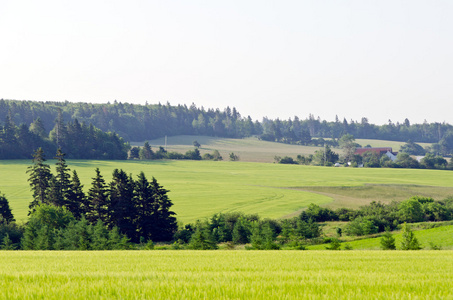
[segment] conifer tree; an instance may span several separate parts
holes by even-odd
[[[88,193],[88,204],[87,219],[91,224],[95,224],[100,219],[105,225],[108,220],[108,196],[107,189],[104,178],[100,173],[99,167],[95,169],[96,175],[93,179],[92,186]]]
[[[389,228],[386,228],[386,232],[385,233],[382,237],[380,241],[382,251],[383,250],[395,250],[396,248],[395,243],[395,239],[390,232]]]
[[[159,184],[158,184],[157,180],[153,177],[150,183],[150,188],[154,196],[154,200],[158,206],[156,224],[154,224],[153,229],[152,235],[154,241],[170,241],[177,230],[177,225],[176,218],[173,216],[177,214],[169,209],[173,206],[173,204],[166,194],[170,191],[165,189]]]
[[[43,204],[48,203],[48,197],[49,193],[50,181],[53,175],[50,170],[50,166],[44,163],[46,161],[44,155],[42,148],[38,148],[33,156],[33,165],[29,167],[27,171],[30,175],[28,181],[30,182],[30,186],[33,193],[33,200],[29,206],[29,215],[35,210],[36,205],[43,203]]]
[[[150,184],[145,175],[143,171],[138,175],[138,179],[135,183],[136,207],[136,218],[137,232],[138,236],[144,238],[146,241],[154,239],[153,232],[153,225],[157,222],[158,210],[158,203],[154,202],[153,192],[150,187]]]
[[[401,245],[401,249],[404,250],[420,250],[421,248],[417,238],[416,238],[414,234],[411,230],[407,223],[404,223],[403,228]]]
[[[109,232],[102,221],[99,219],[94,227],[93,226],[92,244],[91,246],[93,250],[103,250],[108,249],[109,245]]]
[[[6,233],[5,237],[4,237],[0,247],[0,249],[5,250],[14,250],[15,248],[15,247],[12,242],[10,238],[8,233]]]
[[[9,203],[6,197],[0,193],[0,220],[3,220],[3,222],[7,223],[7,224],[15,221],[14,217],[10,208]]]
[[[29,127],[29,131],[42,138],[45,138],[45,130],[44,126],[40,117],[39,117],[31,123]]]
[[[149,160],[153,158],[153,154],[154,154],[152,150],[150,144],[149,146],[149,142],[146,141],[144,144],[143,148],[140,149],[139,154],[139,158],[142,160]]]
[[[108,225],[112,227],[117,226],[121,233],[125,234],[133,241],[138,241],[136,232],[136,228],[134,224],[134,219],[136,215],[135,207],[134,186],[134,181],[122,170],[115,169],[113,172],[113,178],[109,189],[110,199],[109,204],[110,202],[109,211],[110,221]]]
[[[50,199],[50,202],[57,206],[61,206],[65,205],[66,207],[68,201],[68,197],[71,190],[70,174],[69,173],[70,170],[66,163],[64,158],[65,154],[58,148],[55,159],[57,159],[56,167],[55,186],[53,187],[54,191],[52,193],[52,199]]]
[[[71,211],[76,219],[80,220],[82,216],[86,214],[89,208],[87,198],[83,190],[83,186],[81,183],[77,173],[74,169],[72,177],[70,184],[70,188],[68,192],[65,206]]]

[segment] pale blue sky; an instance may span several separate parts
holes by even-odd
[[[212,108],[234,106],[243,114],[260,120],[263,116],[285,119],[297,115],[304,118],[310,113],[332,121],[336,115],[359,121],[364,115],[373,123],[385,123],[388,119],[401,122],[407,117],[412,122],[453,122],[453,1],[337,1],[170,1],[147,1],[143,0],[121,1],[64,1],[39,1],[1,0],[0,5],[0,98],[22,100],[77,101],[101,103],[115,100],[134,103],[151,103],[192,104]]]

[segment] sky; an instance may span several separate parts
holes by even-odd
[[[120,1],[114,0],[42,1],[2,0],[0,6],[0,99],[104,103],[116,101],[140,104],[150,103],[191,104],[208,108],[236,107],[241,114],[260,121],[263,117],[286,119],[296,116],[305,119],[310,114],[331,121],[337,117],[358,121],[364,116],[372,123],[403,122],[406,117],[411,123],[432,122],[453,122],[453,0],[418,1],[372,0],[241,1],[193,0],[189,1],[167,0],[157,1],[136,0]]]

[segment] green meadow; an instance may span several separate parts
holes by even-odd
[[[453,251],[260,251],[110,251],[106,252],[40,251],[0,251],[0,298],[5,299],[450,299],[453,276]]]
[[[170,191],[169,195],[173,202],[178,219],[185,223],[208,217],[219,212],[241,211],[245,213],[256,213],[263,217],[280,218],[294,215],[311,203],[316,203],[320,205],[357,207],[375,200],[387,202],[395,199],[400,200],[416,195],[426,195],[441,199],[453,194],[453,172],[436,170],[386,169],[321,167],[262,163],[218,161],[103,161],[69,160],[68,164],[71,169],[77,171],[86,190],[90,187],[95,168],[99,167],[107,183],[111,180],[112,171],[116,168],[121,168],[135,177],[143,170],[149,179],[154,175],[160,184]],[[0,161],[0,190],[9,200],[13,213],[18,220],[25,220],[28,212],[28,207],[31,197],[26,171],[31,162],[27,160]],[[52,166],[56,161],[48,160]]]

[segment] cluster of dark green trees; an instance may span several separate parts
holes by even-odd
[[[0,238],[5,239],[4,244],[24,249],[124,249],[128,247],[128,243],[142,243],[156,241],[170,241],[177,230],[177,225],[175,215],[170,209],[173,204],[168,197],[167,192],[154,178],[149,182],[142,171],[136,180],[122,170],[114,169],[112,181],[107,184],[98,169],[87,194],[85,194],[76,171],[72,171],[72,177],[60,148],[57,152],[56,174],[52,174],[50,166],[45,163],[44,152],[40,147],[35,153],[32,165],[28,170],[30,186],[33,193],[33,200],[30,204],[30,219],[22,229],[15,224],[8,202],[4,196],[0,196],[0,209],[1,221]]]
[[[453,126],[445,123],[435,123],[411,124],[407,118],[403,123],[394,123],[389,120],[388,124],[382,125],[370,124],[365,116],[359,122],[346,120],[340,121],[337,116],[336,121],[330,122],[316,118],[311,114],[303,120],[296,116],[287,120],[263,118],[262,122],[254,121],[249,117],[244,117],[234,108],[227,108],[223,110],[198,108],[193,103],[189,108],[185,105],[173,106],[169,104],[145,105],[140,105],[116,102],[109,104],[100,104],[56,102],[18,101],[0,99],[0,116],[9,115],[12,122],[16,124],[23,124],[27,127],[37,119],[41,119],[44,127],[49,129],[54,128],[55,120],[60,119],[75,121],[76,119],[83,124],[91,124],[105,132],[116,132],[127,141],[143,141],[165,136],[182,135],[203,135],[223,137],[239,138],[256,135],[264,140],[309,145],[323,145],[338,146],[334,141],[344,135],[350,134],[357,138],[378,139],[401,141],[408,141],[433,143],[432,153],[442,155],[451,155],[453,151]]]
[[[289,249],[304,249],[306,244],[313,241],[321,235],[322,231],[319,225],[311,220],[304,220],[297,217],[290,219],[281,220],[261,219],[256,215],[246,215],[242,213],[221,213],[213,215],[209,220],[202,221],[198,221],[194,224],[187,224],[175,234],[174,239],[179,245],[185,245],[190,249],[217,249],[219,243],[225,243],[231,246],[238,244],[251,244],[250,249],[265,250],[279,249],[282,247]]]
[[[17,127],[13,121],[9,113],[5,119],[3,126],[0,125],[0,159],[26,159],[30,158],[32,154],[30,149],[42,148],[47,152],[54,153],[58,147],[66,149],[69,158],[100,159],[126,159],[129,146],[123,139],[116,134],[111,132],[104,132],[92,125],[80,124],[77,119],[64,124],[60,114],[53,129],[49,132],[46,131],[42,119],[38,117],[29,125],[22,123]]]
[[[262,122],[263,133],[261,137],[266,140],[290,143],[311,144],[311,137],[339,139],[341,136],[349,134],[357,138],[366,139],[379,139],[397,141],[409,141],[430,143],[434,143],[433,150],[438,152],[443,155],[449,154],[453,154],[453,126],[446,123],[435,123],[411,124],[409,120],[405,119],[403,123],[394,123],[389,120],[388,124],[380,125],[370,124],[367,118],[363,117],[359,123],[352,120],[349,122],[344,118],[342,122],[338,118],[333,122],[328,122],[314,117],[311,113],[307,119],[301,120],[297,117],[286,120],[272,120],[264,118]],[[335,145],[323,140],[328,145],[335,146]],[[316,141],[316,145],[321,144],[320,141]]]
[[[200,153],[197,146],[193,150],[189,150],[184,154],[165,150],[161,145],[157,151],[153,151],[149,143],[150,142],[145,142],[143,147],[132,147],[129,153],[129,159],[147,160],[164,159],[173,159],[180,160],[184,159],[191,160],[211,160],[218,161],[223,159],[218,150],[215,150],[211,153],[205,153],[202,157]]]
[[[184,154],[177,152],[166,151],[163,147],[159,147],[158,151],[153,151],[151,147],[148,142],[145,142],[143,147],[139,148],[140,147],[132,147],[129,154],[129,159],[151,160],[160,159],[180,159],[199,160],[203,159],[197,147],[188,151]]]

